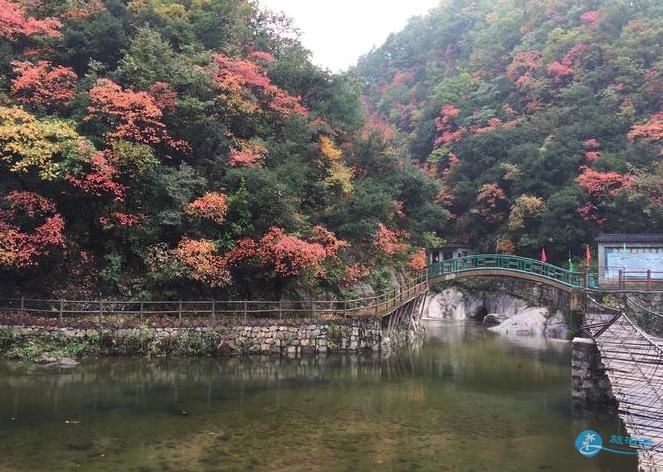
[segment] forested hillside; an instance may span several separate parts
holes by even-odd
[[[403,31],[390,37],[386,44],[362,58],[357,68],[365,83],[364,94],[374,122],[401,133],[415,159],[443,186],[435,200],[446,208],[449,220],[440,236],[469,243],[483,250],[537,256],[543,246],[557,263],[566,260],[569,252],[574,255],[599,232],[662,232],[663,226],[663,2],[655,0],[448,0],[426,17],[413,19]]]
[[[215,296],[273,297],[290,287],[340,291],[370,276],[378,283],[384,267],[420,267],[424,262],[420,251],[446,214],[434,200],[440,189],[377,123],[365,120],[356,83],[347,76],[331,74],[313,66],[286,18],[257,10],[253,3],[243,0],[0,0],[0,281],[3,293],[60,295],[69,298],[104,295],[140,298]]]

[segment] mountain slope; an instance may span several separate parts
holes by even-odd
[[[120,296],[141,299],[168,297],[278,297],[286,289],[345,290],[362,279],[383,280],[384,269],[422,264],[418,249],[443,212],[433,201],[438,187],[394,144],[365,123],[356,83],[347,76],[330,74],[314,67],[285,17],[258,10],[254,2],[243,0],[28,0],[0,0],[0,291],[11,294],[75,297]]]
[[[449,212],[449,221],[440,231],[441,236],[470,243],[485,251],[515,252],[535,256],[543,245],[556,261],[563,261],[600,231],[647,232],[663,230],[663,108],[663,4],[655,1],[521,0],[449,0],[427,16],[411,20],[406,28],[360,60],[357,70],[364,83],[364,99],[376,120],[385,120],[399,129],[415,159],[444,187],[436,199]]]

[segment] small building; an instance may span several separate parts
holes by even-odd
[[[472,255],[474,251],[465,245],[452,243],[442,246],[428,249],[428,263],[432,264],[446,260]]]
[[[663,234],[601,234],[596,239],[598,247],[599,286],[608,286],[617,283],[623,288],[627,283],[631,285],[648,282],[650,286],[653,280],[657,285],[663,281]]]

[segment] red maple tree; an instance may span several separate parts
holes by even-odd
[[[122,89],[119,85],[108,79],[99,79],[94,87],[89,91],[90,97],[90,103],[85,120],[101,120],[105,122],[112,128],[106,135],[107,139],[124,139],[140,143],[149,144],[163,143],[175,149],[184,150],[188,148],[187,142],[176,140],[170,137],[162,120],[163,116],[162,108],[165,104],[159,102],[149,93]]]
[[[23,7],[19,2],[8,0],[0,0],[0,38],[4,38],[10,40],[15,40],[20,36],[26,36],[41,35],[49,37],[59,37],[61,34],[59,30],[63,26],[57,19],[51,18],[38,19],[33,17],[27,16]]]
[[[36,265],[40,258],[47,256],[55,249],[65,248],[64,225],[64,220],[57,210],[55,204],[41,195],[32,192],[14,191],[5,196],[6,208],[0,210],[0,265],[16,268],[23,268]]]
[[[11,81],[11,92],[21,102],[56,110],[70,104],[76,96],[76,85],[79,78],[72,68],[54,65],[47,61],[40,61],[36,63],[15,61],[11,64],[18,76]]]

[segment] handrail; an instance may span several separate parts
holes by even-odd
[[[434,278],[450,274],[486,269],[499,269],[507,271],[530,274],[549,279],[574,288],[586,288],[587,283],[585,279],[587,275],[590,287],[595,279],[595,275],[582,272],[570,271],[557,266],[533,259],[517,256],[498,254],[480,254],[451,259],[432,264],[429,268],[429,278]]]
[[[648,313],[649,314],[659,318],[663,318],[663,313],[655,312],[647,308],[635,301],[630,297],[626,294],[625,298],[628,302],[634,305],[638,308]]]
[[[175,315],[181,320],[188,315],[209,316],[214,317],[226,315],[244,317],[263,316],[276,316],[280,319],[296,316],[297,318],[327,316],[385,316],[428,290],[427,272],[423,270],[416,273],[415,277],[406,281],[397,288],[376,296],[342,300],[175,300],[152,301],[100,300],[33,299],[23,298],[0,298],[0,310],[25,314],[57,316],[61,321],[67,315],[93,316],[140,315],[141,320],[144,316],[159,315]]]

